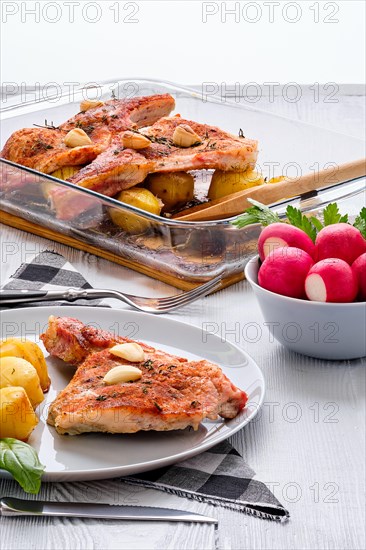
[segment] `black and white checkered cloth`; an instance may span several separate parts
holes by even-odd
[[[155,489],[218,506],[224,507],[254,515],[260,518],[283,522],[289,518],[289,513],[262,482],[254,479],[255,473],[248,465],[240,454],[232,447],[228,441],[224,441],[209,450],[178,464],[138,475],[120,479],[125,483]],[[28,263],[22,265],[3,288],[10,289],[56,290],[65,287],[92,288],[87,282],[63,256],[48,250],[37,255]],[[98,305],[100,300],[89,301],[79,300],[76,305]],[[55,302],[40,302],[32,305],[55,305]],[[70,305],[65,302],[61,305]]]
[[[82,288],[86,289],[92,287],[78,271],[61,255],[55,252],[46,250],[36,255],[28,262],[22,264],[15,273],[1,288],[11,290],[40,290],[44,291],[53,290],[61,290],[71,288]],[[102,300],[98,299],[94,300],[78,300],[76,304],[64,301],[60,302],[53,301],[52,306],[68,306],[72,305],[85,306],[101,305]],[[42,301],[10,307],[29,307],[46,306],[51,304],[51,302]]]
[[[122,479],[125,483],[156,489],[180,496],[250,514],[263,519],[273,520],[283,522],[289,519],[289,513],[275,497],[265,484],[254,479],[255,473],[228,441],[224,441],[207,451],[180,463],[160,469]]]

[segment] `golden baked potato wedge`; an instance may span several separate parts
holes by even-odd
[[[270,179],[269,179],[267,183],[271,184],[278,183],[285,180],[287,178],[284,176],[276,176],[278,177],[273,177]]]
[[[44,400],[44,398],[40,383],[39,377],[36,370],[30,362],[18,357],[0,357],[0,388],[15,386],[19,386],[24,388],[34,409]]]
[[[24,359],[33,365],[37,372],[39,377],[41,387],[44,392],[48,391],[50,384],[50,380],[45,359],[41,349],[36,343],[29,340],[22,340],[18,338],[9,338],[0,342],[0,357],[8,357],[6,356],[18,357]]]
[[[54,172],[50,174],[52,176],[61,180],[67,180],[78,172],[82,168],[79,166],[65,166],[58,169]],[[42,182],[41,185],[42,192],[44,197],[48,200],[50,196],[51,190],[57,188],[57,185],[47,182]]]
[[[160,200],[156,197],[147,189],[135,187],[120,192],[116,199],[126,204],[139,208],[144,211],[159,215],[163,206]],[[109,208],[109,214],[114,224],[120,227],[128,233],[135,234],[143,233],[145,231],[149,228],[150,222],[137,215],[131,213],[121,211],[115,208]]]
[[[234,193],[242,191],[265,183],[265,180],[261,173],[255,170],[248,170],[244,172],[229,171],[215,170],[211,182],[208,193],[208,198],[212,200],[218,199]]]
[[[151,174],[147,177],[146,182],[149,189],[154,195],[161,199],[164,204],[164,211],[170,211],[193,200],[194,194],[194,179],[191,174],[184,172],[174,172],[170,173],[159,173]]]
[[[26,441],[35,427],[38,423],[37,417],[34,411],[24,388],[20,387],[5,387],[0,390],[0,438],[13,438]]]

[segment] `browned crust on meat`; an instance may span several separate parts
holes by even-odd
[[[141,379],[131,383],[125,383],[108,386],[103,381],[104,376],[111,368],[127,362],[111,354],[109,348],[116,343],[128,340],[101,330],[85,326],[78,320],[66,318],[51,318],[49,326],[42,339],[46,347],[51,354],[75,364],[80,364],[72,380],[51,405],[48,422],[56,427],[59,433],[75,434],[90,431],[118,433],[131,433],[142,430],[174,430],[192,426],[195,430],[204,418],[215,419],[219,416],[226,418],[234,418],[245,405],[247,398],[246,393],[235,387],[223,373],[219,367],[207,361],[192,361],[166,353],[140,343],[146,353],[143,363],[131,363],[142,371]]]
[[[3,158],[45,173],[49,174],[65,166],[76,166],[88,164],[111,145],[114,136],[129,128],[139,128],[147,124],[151,124],[171,112],[175,105],[173,97],[168,94],[149,96],[127,100],[120,100],[114,99],[106,102],[103,106],[93,108],[85,112],[79,113],[58,127],[50,128],[27,128],[14,132],[7,141],[1,153]],[[82,147],[68,148],[63,141],[66,134],[74,128],[83,129],[89,136],[93,143]]]
[[[112,147],[102,154],[92,163],[73,176],[69,181],[78,185],[95,190],[103,189],[102,193],[108,195],[133,186],[143,181],[148,173],[157,172],[169,172],[216,168],[224,170],[243,170],[254,167],[257,157],[257,141],[235,136],[215,127],[176,117],[163,118],[150,127],[144,129],[140,132],[153,140],[150,146],[139,151],[124,149],[118,140],[114,140]],[[202,141],[200,145],[187,148],[182,148],[175,146],[172,139],[175,128],[181,124],[186,124],[192,127]],[[109,183],[114,184],[109,187]]]

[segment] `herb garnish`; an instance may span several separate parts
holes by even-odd
[[[106,400],[109,397],[107,396],[102,394],[96,397],[97,402],[98,401],[102,401],[101,402]]]
[[[37,154],[41,152],[42,151],[46,151],[54,148],[53,147],[53,146],[44,142],[38,138],[32,146],[31,150],[32,154]]]
[[[290,205],[286,209],[286,214],[290,224],[301,229],[314,241],[315,241],[317,230],[313,223],[306,215],[302,214],[300,210]]]
[[[254,206],[245,211],[239,218],[231,223],[239,228],[241,228],[252,224],[259,223],[264,226],[281,221],[278,215],[265,205],[264,205],[259,202],[252,199],[248,199]]]
[[[26,493],[36,494],[40,491],[41,479],[45,467],[42,465],[36,452],[30,445],[14,438],[4,438],[0,440],[0,468],[9,472],[19,484]]]
[[[52,129],[52,130],[56,130],[59,128],[55,126],[54,125],[52,120],[50,125],[48,123],[46,118],[45,121],[44,125],[33,124],[33,126],[41,128]]]
[[[366,208],[364,207],[363,207],[359,215],[357,216],[353,225],[359,230],[365,239],[366,239]]]
[[[81,121],[77,121],[75,125],[76,128],[79,128],[86,132],[88,135],[92,133],[94,130],[94,126],[92,125],[86,125],[85,127]]]
[[[143,364],[144,367],[148,370],[153,370],[153,361],[149,359],[150,360],[145,361]]]
[[[286,215],[289,223],[301,229],[314,241],[315,241],[318,232],[326,226],[339,223],[349,223],[347,214],[341,215],[337,203],[330,203],[324,210],[321,219],[304,215],[300,210],[290,205],[287,206]],[[237,227],[241,228],[252,224],[259,223],[263,226],[282,221],[279,216],[275,213],[267,206],[259,202],[249,198],[248,201],[254,204],[236,220],[231,223]],[[364,206],[358,216],[357,216],[353,225],[360,231],[364,238],[366,238],[366,209]]]
[[[156,408],[160,411],[162,411],[162,409],[157,402],[154,401],[153,403]]]

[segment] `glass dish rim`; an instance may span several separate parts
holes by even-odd
[[[148,220],[167,226],[189,229],[195,229],[230,225],[234,228],[233,224],[242,214],[237,215],[232,217],[218,220],[198,221],[187,221],[176,219],[165,218],[148,212],[122,202],[89,189],[77,186],[73,183],[58,179],[52,176],[21,165],[0,157],[0,163],[8,165],[20,170],[30,173],[48,180],[60,186],[74,191],[83,193],[101,202],[107,203],[108,206],[129,211]],[[340,188],[365,179],[365,177],[359,177],[322,188],[312,194],[299,195],[273,203],[267,206],[276,211],[283,210],[283,207],[297,201],[303,197],[310,200],[314,196],[319,197],[330,190]],[[350,197],[358,192],[357,190],[347,193],[346,190],[338,200]],[[317,208],[329,203],[328,199],[317,204]],[[255,226],[259,224],[251,224],[245,227]],[[280,217],[282,213],[278,212]],[[286,215],[282,214],[283,218]]]

